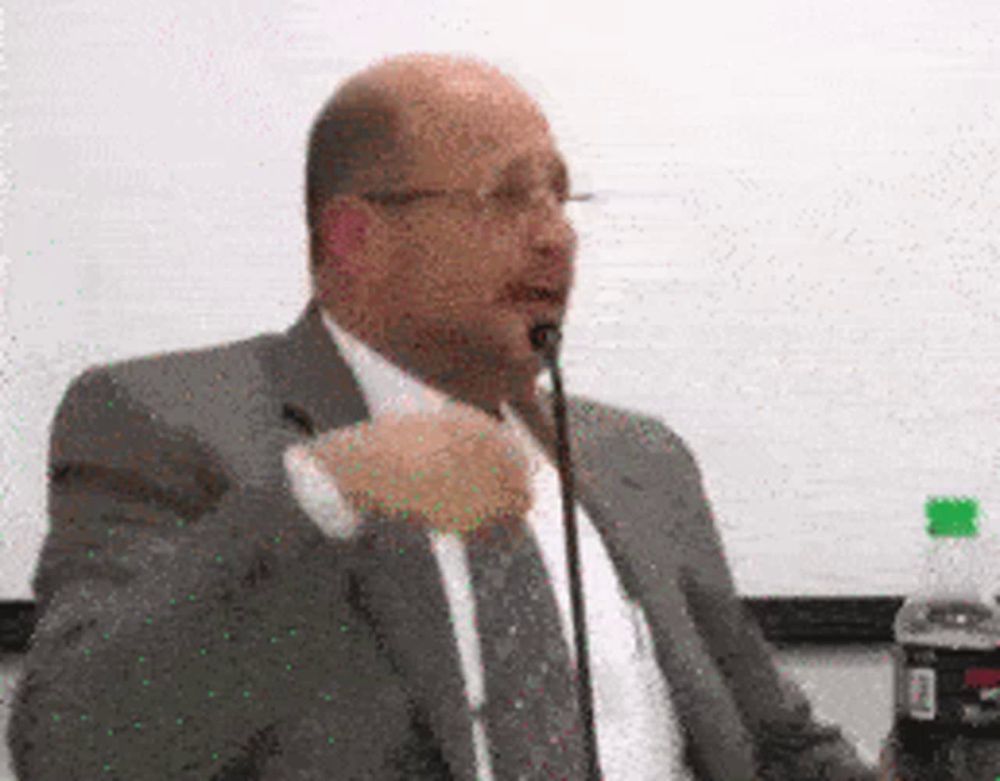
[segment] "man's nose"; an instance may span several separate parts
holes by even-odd
[[[571,222],[565,212],[564,204],[554,196],[547,196],[536,203],[531,223],[529,238],[533,252],[552,264],[558,266],[560,270],[567,270],[572,264],[577,246],[577,236]]]

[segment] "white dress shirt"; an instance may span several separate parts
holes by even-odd
[[[584,507],[576,505],[594,698],[595,726],[601,763],[605,781],[690,781],[691,776],[683,761],[683,744],[666,681],[655,660],[651,635],[642,607],[625,595],[605,546]],[[549,580],[554,589],[570,658],[575,657],[558,471],[511,408],[504,407],[504,424],[523,448],[530,464],[533,504],[525,520],[536,537]],[[383,358],[324,315],[326,327],[360,384],[373,420],[387,413],[432,413],[456,403]],[[430,531],[429,537],[449,606],[470,711],[475,714],[483,703],[485,689],[473,595],[465,547],[459,535]],[[340,495],[335,482],[320,471],[301,448],[291,448],[284,461],[298,502],[328,536],[349,537],[360,521]],[[493,781],[482,720],[473,716],[473,735],[478,777],[483,781]]]

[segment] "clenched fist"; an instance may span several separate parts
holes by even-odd
[[[527,460],[519,445],[497,420],[471,407],[450,405],[442,413],[389,416],[319,436],[308,447],[313,460],[337,485],[341,494],[360,515],[371,512],[452,533],[466,534],[488,523],[505,522],[524,517],[531,503]]]

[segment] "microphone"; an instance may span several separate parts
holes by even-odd
[[[600,781],[601,775],[595,734],[590,662],[579,551],[579,538],[575,510],[574,485],[567,424],[566,403],[558,360],[558,353],[561,341],[561,332],[558,325],[553,323],[541,323],[532,327],[529,335],[533,348],[543,359],[550,369],[553,389],[553,401],[557,440],[557,457],[561,488],[568,571],[577,665],[577,694],[582,724],[587,768],[586,781]]]
[[[543,357],[548,365],[554,366],[556,361],[561,339],[561,333],[558,326],[552,323],[539,323],[532,328],[529,335],[533,349]]]

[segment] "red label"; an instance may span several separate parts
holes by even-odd
[[[979,688],[994,688],[1000,685],[1000,669],[974,668],[965,669],[964,678],[964,683],[966,687]]]

